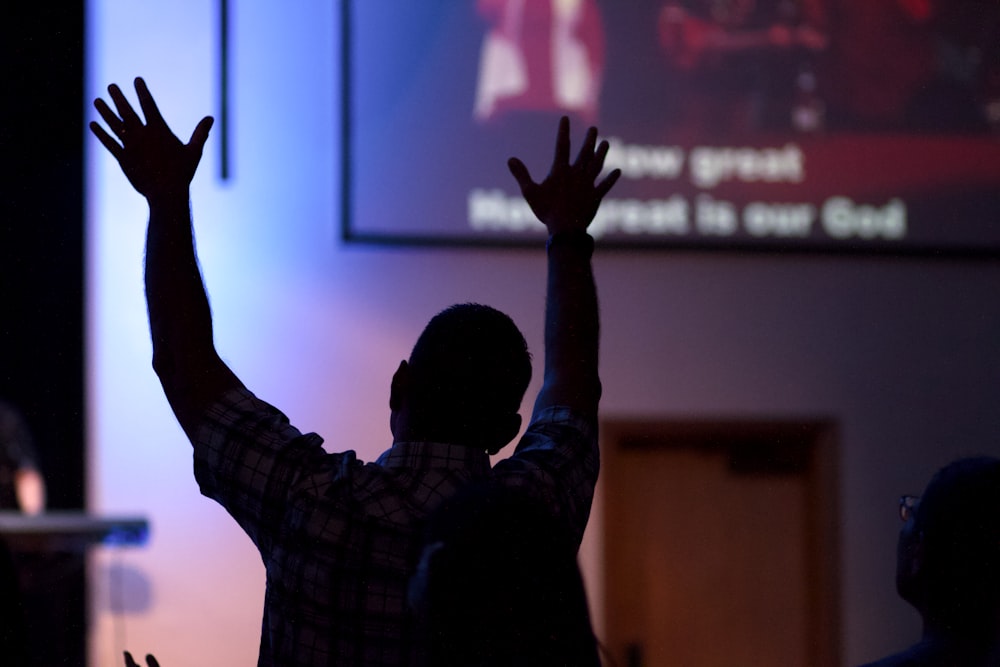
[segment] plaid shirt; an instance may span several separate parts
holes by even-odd
[[[595,417],[578,415],[565,408],[551,407],[536,414],[512,456],[491,467],[487,453],[462,446],[428,442],[396,443],[373,463],[360,462],[353,451],[331,454],[323,450],[320,435],[300,433],[282,413],[245,390],[232,391],[208,411],[194,441],[195,475],[203,494],[222,504],[257,545],[268,577],[258,667],[354,665],[421,665],[423,651],[406,604],[407,585],[421,552],[423,521],[434,508],[469,482],[490,479],[522,489],[541,500],[581,538],[589,516],[599,465]]]

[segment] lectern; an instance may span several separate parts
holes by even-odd
[[[99,546],[142,546],[149,540],[149,525],[145,518],[137,516],[99,516],[80,511],[53,511],[31,517],[17,512],[2,511],[0,515],[0,587],[5,593],[0,600],[0,618],[6,626],[7,634],[0,634],[0,647],[18,658],[0,657],[0,664],[19,664],[35,666],[62,664],[76,655],[82,661],[85,654],[86,612],[85,562],[87,550]]]
[[[29,516],[16,512],[0,512],[0,537],[11,549],[19,551],[66,552],[80,552],[91,546],[101,545],[140,546],[147,542],[149,534],[148,522],[145,518],[133,516],[95,516],[83,512],[65,511],[46,512],[35,516]]]

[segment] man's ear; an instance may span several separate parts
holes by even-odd
[[[399,366],[393,375],[391,383],[389,407],[395,411],[401,409],[402,403],[408,387],[409,379],[409,368],[406,360],[402,360]]]

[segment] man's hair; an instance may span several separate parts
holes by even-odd
[[[938,471],[927,486],[915,515],[915,527],[923,535],[923,563],[927,609],[957,632],[981,633],[983,623],[993,623],[1000,608],[1000,459],[988,457],[958,459]]]
[[[408,399],[424,427],[433,426],[435,431],[450,430],[442,435],[459,439],[474,434],[479,425],[517,413],[531,377],[531,358],[523,335],[508,315],[488,306],[468,302],[449,307],[431,319],[416,342],[409,359],[410,379]]]

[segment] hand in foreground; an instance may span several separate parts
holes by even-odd
[[[564,116],[560,121],[553,164],[548,176],[540,183],[535,183],[521,160],[512,157],[508,162],[508,167],[520,186],[522,194],[536,216],[547,228],[550,235],[566,231],[584,231],[593,219],[603,198],[620,176],[620,169],[615,169],[595,186],[595,180],[601,173],[609,146],[606,140],[595,147],[598,129],[591,127],[588,131],[576,161],[570,164],[569,118]]]
[[[156,104],[142,79],[136,78],[135,87],[145,120],[145,125],[116,84],[110,84],[108,91],[116,109],[117,115],[102,98],[97,98],[94,103],[97,111],[110,129],[110,133],[94,120],[89,125],[90,129],[118,162],[129,181],[138,192],[150,199],[165,195],[185,194],[197,168],[213,121],[212,117],[205,117],[196,126],[188,143],[184,144],[174,135],[161,116]]]
[[[124,652],[125,663],[126,667],[140,667],[138,663],[135,662],[131,654],[128,651]],[[153,655],[149,654],[146,657],[146,661],[147,667],[159,667],[159,663]]]

